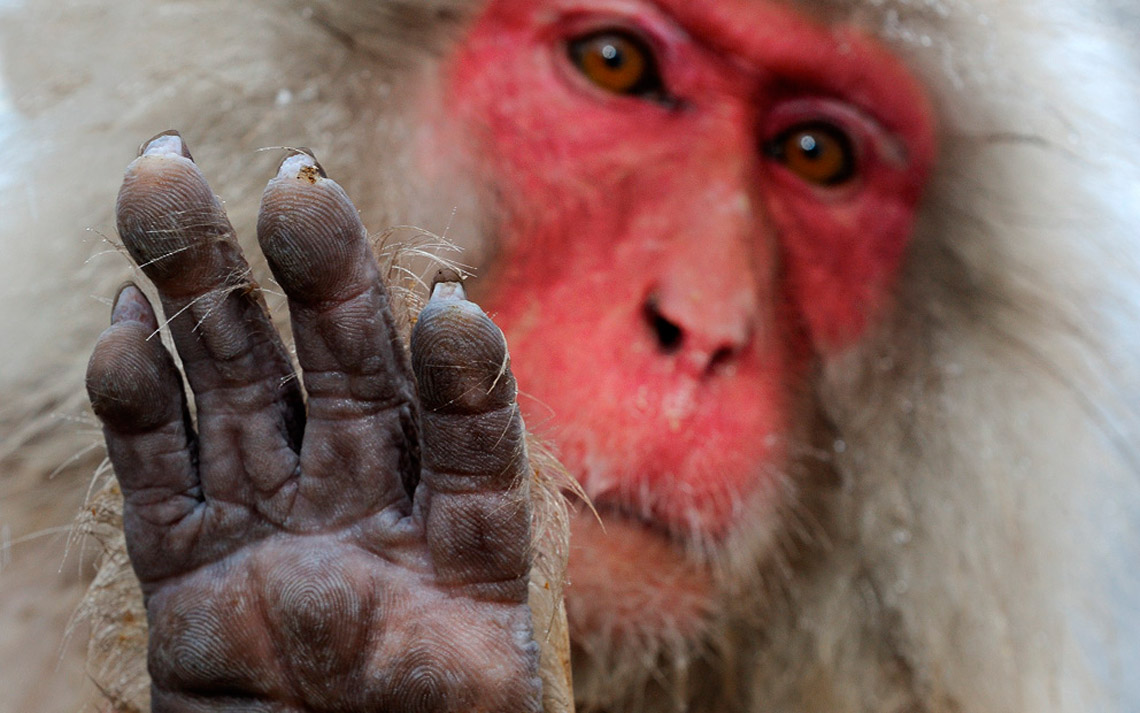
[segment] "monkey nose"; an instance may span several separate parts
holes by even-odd
[[[661,355],[676,360],[680,367],[699,376],[709,376],[730,365],[749,344],[753,332],[747,315],[738,309],[735,314],[723,314],[710,309],[708,314],[702,315],[700,303],[672,304],[660,293],[652,293],[646,299],[641,311],[650,335]]]

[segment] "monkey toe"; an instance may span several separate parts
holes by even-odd
[[[122,289],[116,299],[112,317],[112,324],[100,337],[89,362],[86,385],[93,409],[108,428],[124,434],[146,433],[181,418],[183,401],[181,381],[172,359],[157,337],[157,319],[138,287],[128,285]]]
[[[271,180],[264,194],[258,222],[259,239],[276,278],[293,300],[302,303],[333,302],[346,299],[372,285],[374,265],[368,254],[364,228],[351,201],[338,184],[331,180],[312,154],[299,151],[284,159],[275,178]]]
[[[228,420],[234,412],[244,417],[264,414],[284,424],[290,441],[299,442],[303,423],[303,403],[288,355],[270,320],[221,204],[192,160],[185,143],[176,132],[165,132],[145,143],[138,158],[128,167],[117,203],[117,225],[127,250],[157,287],[188,380],[196,396],[203,431],[216,419]]]
[[[177,132],[164,132],[143,145],[138,158],[128,166],[116,205],[117,227],[127,249],[136,262],[166,296],[197,295],[226,275],[230,255],[237,249],[232,243],[232,229],[220,205]]]
[[[419,476],[419,437],[415,390],[403,343],[390,309],[388,295],[358,213],[343,189],[329,177],[311,154],[299,151],[287,157],[265,190],[258,220],[258,239],[277,280],[288,296],[298,359],[309,398],[305,440],[301,454],[302,471],[312,475],[313,488],[303,500],[321,509],[328,508],[345,517],[394,505],[407,507]]]
[[[524,601],[530,565],[530,530],[529,467],[522,419],[515,401],[516,387],[503,334],[475,303],[468,302],[458,282],[438,282],[412,333],[412,358],[424,411],[424,479],[431,492],[426,511],[427,534],[435,565],[443,581],[475,592],[479,596],[512,601]]]
[[[141,578],[162,576],[181,561],[175,542],[166,538],[165,526],[182,520],[200,503],[197,473],[193,461],[193,437],[181,378],[172,358],[156,336],[157,322],[152,308],[137,287],[128,284],[116,297],[111,326],[100,336],[89,362],[86,385],[93,409],[103,423],[108,452],[126,501],[124,520],[132,550],[136,552],[136,567]]]
[[[413,362],[423,407],[435,413],[480,414],[511,406],[515,397],[515,382],[509,371],[509,358],[505,339],[499,329],[477,305],[467,300],[461,283],[454,281],[441,281],[434,285],[432,298],[421,312],[413,336]]]

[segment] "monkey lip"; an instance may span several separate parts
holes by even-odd
[[[635,523],[666,540],[680,544],[681,536],[674,528],[633,505],[618,498],[603,496],[591,500],[591,504],[599,519],[606,522],[621,520],[631,523]]]
[[[564,463],[579,481],[599,514],[606,520],[632,523],[681,550],[692,549],[692,545],[715,546],[726,539],[743,512],[778,496],[771,474],[784,457],[781,447],[763,439],[749,439],[725,430],[707,427],[708,423],[699,421],[667,443],[656,442],[634,444],[634,449],[611,449],[595,442],[583,449],[568,444]],[[732,448],[725,447],[725,441],[737,444]],[[693,438],[692,433],[713,435]]]
[[[715,549],[728,539],[740,513],[735,511],[726,517],[721,513],[710,516],[708,510],[695,501],[682,502],[681,506],[688,509],[677,512],[678,503],[674,501],[658,503],[647,502],[622,493],[609,492],[590,496],[590,506],[587,510],[595,520],[600,520],[604,528],[618,523],[624,527],[635,528],[646,537],[651,537],[670,546],[682,556],[694,559],[710,554],[709,547]],[[746,500],[747,496],[741,496],[738,500]]]

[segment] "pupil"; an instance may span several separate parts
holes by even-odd
[[[804,155],[809,158],[817,158],[821,151],[819,144],[814,136],[808,134],[800,137],[799,142],[799,146]]]
[[[601,52],[602,57],[608,68],[615,69],[622,65],[624,60],[622,54],[618,48],[611,44],[607,44],[602,47]]]

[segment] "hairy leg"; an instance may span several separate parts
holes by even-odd
[[[531,561],[529,465],[503,334],[453,282],[438,283],[413,332],[410,361],[393,326],[388,298],[354,206],[311,156],[299,152],[287,158],[266,190],[258,223],[259,240],[277,280],[287,294],[307,403],[220,206],[178,134],[153,138],[128,170],[118,202],[118,226],[126,247],[158,289],[196,406],[193,419],[175,362],[157,337],[158,319],[140,290],[128,285],[116,297],[111,326],[100,338],[90,361],[87,386],[124,494],[124,523],[131,560],[142,585],[150,628],[149,661],[154,711],[272,710],[533,711],[541,709],[541,687],[527,591]]]

